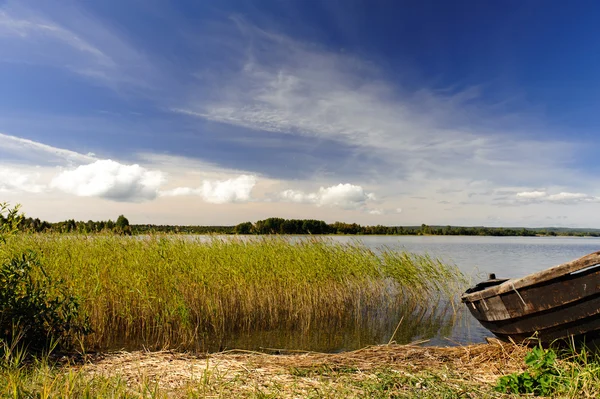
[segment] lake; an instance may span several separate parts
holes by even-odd
[[[509,278],[518,277],[548,268],[582,256],[592,252],[600,250],[600,238],[562,237],[503,237],[469,236],[362,236],[358,237],[340,236],[333,236],[332,239],[338,242],[350,242],[356,240],[373,250],[384,246],[401,249],[418,254],[427,254],[458,266],[462,272],[469,276],[487,278],[487,273],[496,273],[498,278]]]
[[[558,237],[500,237],[454,236],[333,236],[327,238],[339,242],[359,242],[374,250],[385,247],[421,254],[428,254],[445,262],[454,264],[475,283],[487,279],[488,273],[495,273],[498,278],[520,277],[582,256],[600,249],[600,238]],[[455,312],[451,307],[444,307],[426,312],[403,309],[390,309],[365,315],[365,323],[359,328],[329,330],[317,327],[308,335],[299,336],[291,332],[275,331],[257,332],[251,336],[230,337],[226,343],[227,347],[240,347],[261,349],[274,348],[302,349],[329,352],[356,349],[364,346],[387,343],[397,329],[394,341],[404,343],[425,340],[427,345],[453,345],[484,342],[491,334],[474,319],[462,303]]]
[[[509,278],[520,277],[569,261],[600,249],[600,238],[560,237],[500,237],[456,236],[364,236],[359,239],[365,245],[374,249],[383,246],[403,249],[409,252],[421,254],[428,254],[445,262],[453,263],[475,283],[487,279],[488,273],[495,273],[498,278]],[[429,337],[431,343],[438,345],[458,343],[462,344],[483,342],[486,337],[493,336],[472,317],[465,306],[461,304],[459,315],[455,318],[451,333],[444,336],[443,332],[431,333]],[[353,239],[345,236],[333,238],[337,241],[345,242]]]

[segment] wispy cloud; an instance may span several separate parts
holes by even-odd
[[[204,59],[198,63],[197,80],[187,81],[190,75],[177,77],[186,81],[185,90],[167,84],[174,70],[156,66],[160,56],[137,46],[148,43],[128,36],[128,26],[117,27],[87,12],[77,3],[40,3],[36,7],[10,0],[0,5],[0,42],[2,61],[39,64],[71,71],[78,77],[115,89],[159,87],[160,95],[150,96],[159,109],[173,111],[160,127],[139,124],[119,125],[119,133],[130,134],[131,153],[110,153],[114,161],[106,160],[102,148],[86,148],[80,153],[0,133],[0,180],[0,190],[26,193],[47,192],[62,196],[83,196],[120,201],[136,201],[196,204],[229,204],[252,202],[254,208],[281,201],[269,209],[302,211],[308,208],[320,215],[348,215],[349,220],[384,214],[398,217],[388,223],[481,223],[491,212],[510,224],[516,224],[529,213],[548,214],[548,209],[576,203],[588,208],[595,205],[598,180],[589,170],[575,170],[575,158],[582,143],[557,139],[543,122],[527,116],[527,108],[513,112],[487,100],[485,86],[438,88],[422,83],[420,90],[403,87],[402,69],[389,73],[368,59],[265,31],[236,17],[232,21],[240,30],[229,35],[194,35],[194,51],[210,43],[219,49],[205,53],[217,56],[220,69]],[[177,130],[187,142],[160,149],[161,140],[147,140],[147,154],[136,153],[144,130],[144,138]],[[19,170],[6,161],[18,158],[28,165],[42,165],[45,173]],[[91,123],[95,136],[116,129]],[[35,130],[40,137],[46,123],[35,119]],[[101,116],[116,121],[118,112]],[[84,136],[77,127],[67,134]],[[192,155],[193,144],[203,149]],[[194,69],[189,63],[181,69]],[[198,52],[188,58],[197,60]],[[65,168],[57,173],[56,165]]]
[[[520,192],[516,194],[516,197],[519,202],[526,203],[538,203],[545,202],[570,205],[568,204],[575,204],[585,202],[600,202],[600,197],[597,197],[583,193],[561,192],[553,194],[550,194],[545,191],[532,191],[528,192]]]
[[[69,4],[49,2],[38,3],[35,7],[29,7],[23,2],[8,1],[0,7],[0,44],[3,49],[4,61],[46,65],[70,70],[80,75],[119,91],[130,88],[149,87],[149,81],[155,82],[161,77],[141,52],[128,43],[122,35],[117,35],[114,29],[110,29],[100,20],[83,11],[74,3]]]
[[[2,153],[7,157],[17,157],[23,160],[27,160],[33,163],[41,164],[54,163],[62,163],[66,162],[71,164],[88,163],[97,160],[93,154],[83,154],[69,150],[52,146],[42,143],[11,135],[0,133],[0,153]]]
[[[187,100],[171,110],[177,113],[230,125],[279,134],[331,140],[338,143],[337,151],[346,151],[345,158],[356,159],[357,167],[369,172],[369,177],[375,181],[444,179],[487,180],[495,187],[518,184],[522,185],[572,182],[573,174],[568,167],[572,155],[578,147],[577,143],[548,139],[534,139],[532,133],[541,128],[520,115],[497,111],[493,104],[486,107],[482,88],[472,87],[451,91],[426,88],[415,91],[405,89],[373,64],[359,58],[307,44],[261,30],[241,20],[236,20],[242,31],[238,51],[246,56],[245,61],[234,74],[216,76],[215,91],[197,89],[199,94],[190,93]]]
[[[38,16],[30,19],[22,19],[19,17],[11,15],[5,11],[0,10],[0,31],[2,35],[11,36],[15,36],[23,39],[36,38],[46,38],[63,43],[78,51],[88,54],[95,58],[99,64],[109,67],[114,67],[115,63],[112,59],[100,50],[80,37],[76,34],[66,29],[51,21],[46,20]]]
[[[206,203],[218,204],[248,202],[252,200],[251,193],[257,181],[256,176],[246,175],[242,175],[235,178],[220,181],[218,180],[205,180],[200,187],[195,188],[185,187],[179,187],[161,192],[161,196],[169,197],[186,196],[200,196]]]

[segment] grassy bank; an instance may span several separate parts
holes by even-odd
[[[461,347],[426,347],[394,345],[371,347],[356,351],[337,354],[306,353],[302,354],[270,355],[260,353],[236,352],[199,355],[170,352],[119,352],[80,358],[73,364],[62,364],[49,359],[38,360],[30,365],[0,360],[0,397],[28,398],[231,398],[499,398],[536,397],[531,394],[506,394],[498,390],[499,383],[505,375],[535,374],[531,366],[524,362],[532,351],[528,348],[495,342]],[[545,396],[571,398],[594,398],[600,396],[600,359],[581,352],[565,352],[552,365],[553,383]]]
[[[81,303],[84,314],[89,316],[93,333],[86,337],[84,344],[87,349],[128,348],[171,348],[193,350],[219,349],[227,338],[246,332],[293,331],[302,333],[317,330],[334,331],[379,321],[386,313],[398,315],[393,324],[406,317],[395,339],[400,341],[404,330],[430,324],[434,328],[440,328],[440,320],[434,317],[441,298],[449,298],[461,283],[462,277],[457,269],[430,258],[384,249],[379,255],[359,244],[338,244],[324,239],[310,239],[294,242],[281,238],[224,239],[214,238],[202,243],[185,237],[154,236],[139,238],[113,236],[15,235],[0,248],[5,259],[29,249],[36,252],[46,274],[56,279],[61,278]]]
[[[185,237],[152,236],[144,238],[105,236],[14,235],[0,247],[1,259],[15,259],[29,249],[37,253],[41,267],[33,269],[32,281],[53,281],[77,298],[94,331],[79,342],[75,352],[66,357],[61,354],[27,356],[21,347],[0,340],[0,398],[117,398],[198,398],[211,397],[276,398],[285,397],[374,398],[420,397],[424,398],[509,397],[540,392],[561,397],[597,397],[600,393],[600,358],[579,351],[556,353],[497,343],[448,348],[390,344],[334,354],[281,352],[277,355],[238,350],[207,354],[209,343],[248,333],[263,333],[276,348],[280,334],[305,336],[323,330],[322,340],[335,338],[337,332],[351,325],[358,331],[394,314],[383,330],[390,342],[408,339],[425,326],[436,331],[453,325],[442,310],[452,308],[451,296],[460,290],[463,278],[456,269],[432,259],[383,248],[378,254],[359,244],[344,244],[312,239],[294,242],[281,238],[191,240]],[[11,269],[6,262],[0,280],[19,272],[23,263],[16,262]],[[42,301],[52,298],[54,283],[48,286]],[[130,352],[109,350],[126,347]],[[27,292],[18,298],[33,298]],[[152,351],[134,351],[139,347]]]

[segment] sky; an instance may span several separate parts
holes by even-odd
[[[114,219],[124,213],[133,224],[228,225],[274,217],[354,222],[366,225],[420,225],[600,227],[600,166],[596,133],[600,125],[600,2],[514,1],[277,0],[103,1],[8,1],[0,1],[0,203],[21,204],[26,215],[50,221]]]

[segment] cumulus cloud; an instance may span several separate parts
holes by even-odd
[[[39,177],[37,174],[23,173],[15,169],[9,168],[0,168],[0,192],[17,192],[40,193],[45,191],[46,186],[36,183]]]
[[[121,164],[111,160],[99,160],[93,163],[62,172],[52,179],[50,187],[78,196],[87,197],[99,197],[116,201],[129,202],[141,202],[156,198],[159,188],[165,179],[164,172],[148,170],[136,164],[130,165]]]
[[[589,195],[588,194],[580,193],[562,192],[554,194],[550,194],[545,191],[531,191],[529,192],[520,192],[516,193],[517,200],[526,203],[539,203],[543,202],[550,203],[571,204],[583,202],[599,202],[600,198]]]
[[[591,199],[595,199],[595,198],[582,193],[577,193],[561,192],[561,193],[550,195],[546,198],[550,201],[573,201]]]
[[[328,187],[320,187],[318,191],[313,193],[306,193],[302,191],[289,189],[280,193],[280,198],[285,201],[297,203],[311,203],[320,206],[325,206],[338,207],[344,209],[359,209],[364,207],[368,201],[376,199],[375,194],[367,192],[360,186],[347,183]]]
[[[515,195],[519,198],[530,199],[532,199],[543,198],[547,196],[547,193],[544,191],[531,191],[529,192],[520,192]]]
[[[372,210],[368,210],[367,214],[368,213],[372,215],[382,215],[386,212],[384,210],[380,209],[370,209]]]
[[[161,192],[161,196],[200,196],[206,202],[216,204],[220,204],[252,201],[251,192],[257,181],[256,176],[250,175],[240,175],[238,177],[226,180],[205,180],[201,186],[197,188],[183,187],[179,187],[174,189]]]

